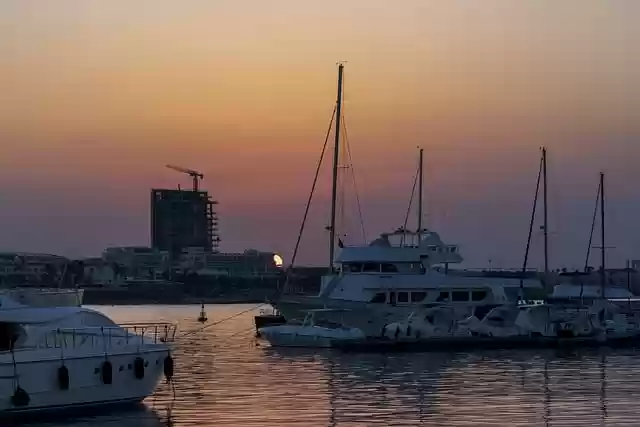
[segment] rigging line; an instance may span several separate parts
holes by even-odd
[[[343,114],[342,122],[343,124],[343,130],[345,137],[349,167],[351,168],[351,173],[354,189],[357,207],[359,217],[360,221],[361,230],[363,241],[366,245],[367,240],[366,233],[362,211],[358,188],[355,175],[355,170],[353,162],[352,157],[348,135],[346,126],[346,122]]]
[[[588,270],[588,266],[593,236],[596,220],[598,208],[598,204],[600,199],[601,188],[601,184],[598,185],[598,190],[594,209],[593,213],[592,222],[587,249],[584,267],[584,271],[587,272]]]
[[[295,261],[304,229],[310,208],[310,206],[312,199],[317,183],[321,167],[323,161],[327,146],[336,113],[337,105],[335,105],[333,111],[322,149],[320,159],[317,166],[311,189],[304,213],[302,222],[299,231],[295,247],[293,253],[291,261],[291,266],[293,266]]]
[[[206,325],[200,328],[194,330],[188,331],[179,336],[174,339],[174,341],[178,341],[178,340],[192,335],[196,333],[204,331],[204,330],[217,325],[246,313],[257,309],[265,305],[269,305],[266,303],[262,303],[258,305],[242,311],[235,314],[226,318],[220,320]]]
[[[401,242],[403,245],[406,232],[408,220],[411,209],[419,174],[419,170],[418,171],[417,169],[415,176],[414,174],[414,179],[410,198],[408,207],[406,213],[403,226],[403,232]],[[421,166],[418,166],[418,170],[420,167]]]
[[[540,163],[539,170],[536,183],[536,188],[531,217],[529,226],[529,230],[523,265],[522,271],[526,273],[528,258],[533,230],[533,226],[535,221],[535,216],[540,186],[543,164],[543,158],[541,157]],[[522,279],[520,283],[522,289],[523,284]]]

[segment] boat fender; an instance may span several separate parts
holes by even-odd
[[[145,369],[144,364],[144,360],[140,357],[138,357],[134,359],[133,367],[134,369],[134,374],[136,379],[143,379],[144,377],[144,371]]]
[[[23,389],[19,387],[17,387],[14,393],[11,398],[12,404],[17,407],[25,406],[29,404],[30,401],[30,397],[27,392]]]
[[[168,382],[172,379],[174,372],[174,363],[173,359],[169,354],[164,360],[164,364],[163,368],[164,374]]]
[[[400,331],[400,327],[399,324],[396,328],[396,330],[394,336],[397,339],[399,335]]]
[[[58,384],[60,389],[63,390],[68,390],[69,388],[69,373],[68,368],[64,365],[63,365],[58,368]]]
[[[408,325],[406,331],[406,336],[409,337],[411,336],[411,327],[412,326]]]
[[[381,330],[381,336],[383,336],[384,337],[386,332],[387,324],[383,325],[383,326]]]
[[[112,384],[112,375],[113,377],[112,367],[111,363],[107,360],[107,361],[103,362],[101,368],[101,377],[103,384],[107,385]]]

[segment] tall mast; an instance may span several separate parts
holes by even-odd
[[[339,147],[341,123],[342,86],[343,70],[344,65],[341,62],[338,67],[338,82],[336,108],[336,119],[335,136],[333,161],[332,180],[331,222],[330,229],[329,266],[331,270],[333,268],[336,234],[336,210],[337,188],[338,173],[339,153]]]
[[[419,179],[418,202],[418,208],[417,227],[417,231],[421,237],[422,231],[423,204],[423,150],[424,149],[420,148],[419,153]]]
[[[605,285],[606,281],[605,268],[605,203],[604,196],[605,198],[604,187],[604,174],[600,172],[600,197],[601,231],[601,270],[600,274],[601,288],[601,295],[603,299],[605,296]]]
[[[547,179],[547,163],[546,148],[543,146],[542,151],[543,192],[543,217],[544,247],[544,268],[545,286],[548,287],[549,272],[548,255],[548,202]]]

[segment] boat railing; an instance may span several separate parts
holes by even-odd
[[[170,343],[174,341],[177,330],[177,325],[172,323],[156,322],[149,323],[128,323],[110,326],[96,326],[65,328],[59,328],[46,333],[36,347],[41,348],[76,348],[81,346],[100,347],[106,349],[114,346],[154,344],[163,343]]]

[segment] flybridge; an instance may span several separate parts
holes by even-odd
[[[459,252],[457,245],[447,245],[443,243],[437,233],[428,231],[417,233],[400,230],[393,233],[384,233],[377,239],[367,246],[349,246],[342,248],[336,260],[339,263],[364,262],[411,262],[420,263],[425,259],[429,265],[437,264],[460,263],[463,259]]]

